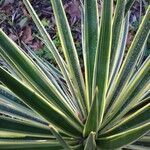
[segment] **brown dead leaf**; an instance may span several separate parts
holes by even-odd
[[[26,26],[23,30],[21,34],[21,38],[23,42],[27,44],[31,42],[33,40],[31,28],[30,26]]]
[[[13,8],[11,4],[9,4],[7,5],[3,7],[2,6],[2,11],[3,9],[6,15],[11,15]]]
[[[33,42],[30,46],[32,49],[37,50],[43,48],[43,43],[39,40],[37,40]]]
[[[130,46],[132,42],[134,37],[132,33],[129,32],[128,34],[127,41],[127,47],[129,47]]]
[[[18,38],[15,34],[11,33],[10,32],[9,36],[13,41],[17,41]]]
[[[81,16],[80,11],[80,5],[79,1],[75,0],[73,0],[70,2],[65,4],[65,8],[66,12],[70,15],[71,19],[71,24],[74,24],[79,18],[80,20],[80,14]]]
[[[24,16],[29,16],[28,12],[27,11],[23,6],[22,9]]]
[[[2,7],[6,7],[7,5],[15,3],[14,2],[14,0],[5,0],[2,6]]]

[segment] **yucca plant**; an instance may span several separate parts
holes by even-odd
[[[100,149],[149,149],[150,136],[149,132],[150,126],[150,55],[143,62],[143,53],[150,31],[150,6],[149,6],[129,49],[126,49],[127,37],[129,25],[130,8],[134,0],[118,0],[113,14],[113,0],[103,0],[102,14],[99,20],[97,0],[84,0],[82,7],[82,46],[84,62],[84,69],[81,68],[76,48],[61,0],[51,0],[53,10],[64,56],[65,59],[60,55],[51,38],[43,26],[33,8],[28,0],[24,0],[25,5],[36,25],[41,35],[41,39],[47,47],[47,52],[53,54],[58,66],[56,67],[36,55],[28,46],[23,44],[28,51],[28,55],[18,46],[0,29],[0,51],[2,62],[0,69],[0,141],[0,149],[40,150],[79,149],[91,150]]]

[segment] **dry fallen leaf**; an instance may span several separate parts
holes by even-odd
[[[14,2],[14,0],[4,0],[4,4],[3,2],[2,7],[4,7],[10,4],[13,4]]]
[[[42,49],[43,47],[43,43],[39,40],[35,40],[30,46],[31,48],[35,50]]]
[[[80,5],[79,1],[75,0],[73,0],[70,2],[65,4],[65,8],[66,12],[70,15],[71,19],[71,24],[73,24],[78,20],[80,19],[80,14],[81,16],[80,11]]]
[[[10,32],[9,36],[13,41],[17,41],[18,38],[15,34],[11,33]]]
[[[31,28],[30,26],[26,26],[23,30],[21,34],[21,39],[24,43],[28,44],[29,43],[33,40]]]
[[[128,48],[131,44],[133,40],[134,36],[131,32],[128,33],[127,42],[127,46]]]

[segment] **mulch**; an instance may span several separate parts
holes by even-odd
[[[29,14],[26,9],[22,1],[23,0],[0,0],[0,28],[1,28],[6,32],[8,36],[12,39],[19,45],[23,48],[22,42],[23,42],[28,45],[28,46],[34,50],[38,50],[40,55],[44,54],[44,50],[45,48],[42,42],[38,39],[39,33]],[[54,20],[53,12],[51,7],[50,0],[30,0],[32,5],[36,11],[42,22],[45,27],[52,38],[54,42],[59,49],[60,45],[60,41],[58,37],[57,30],[55,23],[55,18]],[[76,46],[77,46],[78,52],[80,56],[82,56],[81,47],[81,11],[80,0],[63,0],[64,7],[71,27]],[[141,1],[137,0],[136,0],[132,8],[130,19],[130,31],[128,37],[128,46],[129,46],[136,32],[142,17],[142,16],[145,12],[146,3],[145,0],[141,3]],[[101,4],[99,0],[99,12],[101,12]],[[61,52],[61,47],[60,49],[60,54]]]

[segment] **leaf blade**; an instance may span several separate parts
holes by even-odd
[[[106,125],[106,127],[109,121],[109,125],[110,125],[112,121],[113,123],[118,119],[119,119],[125,115],[140,99],[145,92],[149,89],[150,85],[150,79],[149,74],[150,70],[149,65],[150,67],[150,60],[148,57],[147,59],[141,67],[140,69],[135,75],[128,85],[122,92],[118,97],[118,98],[110,108],[105,117],[105,119],[103,123],[103,125]]]
[[[87,103],[88,109],[88,113],[89,111],[89,107],[92,103],[92,88],[93,76],[94,64],[96,52],[97,47],[98,43],[99,26],[98,11],[97,1],[95,0],[85,0],[84,4],[83,19],[83,32],[82,30],[83,38],[83,54],[84,58],[85,72],[86,90],[86,93],[88,104]],[[91,19],[92,17],[92,21]]]
[[[88,137],[86,141],[86,143],[84,149],[85,150],[95,150],[96,148],[95,135],[95,133],[93,132],[91,132]]]
[[[23,0],[24,3],[27,9],[32,17],[32,18],[38,29],[44,41],[44,44],[47,46],[48,50],[47,52],[50,53],[52,53],[62,73],[64,78],[65,78],[67,84],[71,93],[74,98],[76,97],[75,94],[75,88],[74,88],[70,77],[67,69],[63,59],[62,58],[57,49],[52,41],[52,40],[48,33],[44,27],[42,23],[38,17],[36,13],[30,3],[29,0]],[[79,110],[81,114],[82,111],[83,110]]]
[[[120,148],[123,146],[127,145],[133,142],[142,136],[147,133],[150,127],[150,123],[148,123],[144,125],[133,129],[127,131],[119,134],[113,135],[115,136],[111,136],[104,138],[98,139],[97,141],[97,145],[102,148],[104,149],[108,149],[108,150]]]
[[[92,105],[88,116],[84,127],[83,133],[83,137],[87,137],[90,133],[92,131],[96,133],[98,128],[98,122],[99,124],[98,119],[98,113],[99,115],[98,108],[98,91],[99,93],[98,88],[96,88],[96,90],[93,102],[92,101]]]
[[[98,89],[101,89],[101,93],[100,91],[98,95],[99,103],[98,101],[99,113],[99,119],[100,125],[101,125],[103,118],[105,108],[106,100],[106,93],[108,80],[109,66],[110,55],[112,34],[112,0],[105,0],[103,3],[103,7],[101,23],[100,28],[100,35],[98,48],[96,52],[95,68],[94,73],[93,90],[97,85]]]
[[[141,24],[138,31],[137,32],[136,36],[135,36],[131,46],[130,47],[127,55],[121,67],[115,82],[114,83],[109,93],[108,94],[107,99],[108,101],[112,100],[116,100],[116,99],[123,89],[125,89],[129,81],[133,74],[135,69],[134,70],[139,54],[140,56],[140,51],[142,51],[142,49],[145,43],[150,32],[150,6],[149,6]]]
[[[78,54],[77,53],[71,32],[63,6],[62,1],[58,0],[51,0],[51,2],[54,13],[55,18],[58,31],[64,55],[67,62],[69,73],[73,83],[74,88],[76,89],[75,92],[76,98],[83,116],[86,118],[86,114],[87,112],[85,102],[86,104],[85,95],[85,88],[84,81],[81,69],[79,62]]]
[[[1,73],[0,79],[3,83],[17,95],[26,103],[40,114],[48,121],[54,124],[64,131],[65,131],[69,133],[68,134],[75,134],[75,136],[80,136],[82,129],[77,127],[71,120],[69,121],[67,117],[55,107],[53,106],[40,96],[28,87],[24,85],[19,81],[10,75],[10,74],[0,67],[0,75]],[[76,127],[74,128],[70,127],[75,125]],[[55,118],[52,117],[54,114]],[[66,126],[68,123],[68,127]],[[70,130],[70,133],[68,131]],[[74,131],[76,132],[73,132]]]
[[[71,148],[65,141],[55,128],[50,125],[49,127],[52,133],[57,139],[61,145],[63,147],[67,150],[71,150]]]
[[[122,34],[121,31],[121,27],[123,23],[124,18],[124,14],[126,1],[125,0],[121,0],[117,1],[117,3],[114,16],[113,20],[112,31],[112,43],[111,50],[110,65],[109,69],[110,81],[114,72],[114,68],[116,67],[118,58],[119,54],[118,56],[119,50],[120,42],[118,42],[122,35],[120,34]]]
[[[35,90],[46,99],[67,115],[72,119],[80,126],[80,125],[82,126],[81,122],[75,115],[70,107],[67,103],[64,103],[65,100],[52,83],[46,76],[38,66],[26,55],[21,50],[1,29],[0,32],[0,46],[4,49],[0,49],[0,53],[2,54],[5,53],[12,61],[18,68],[18,69],[26,80],[33,85],[34,89]]]

